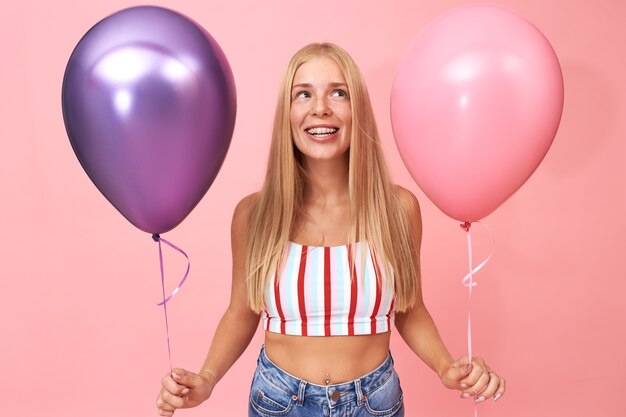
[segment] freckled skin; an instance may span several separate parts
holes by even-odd
[[[291,97],[292,101],[290,117],[294,142],[304,157],[319,160],[331,160],[344,157],[350,145],[352,116],[349,93],[343,73],[337,64],[327,57],[315,57],[300,66],[295,73]],[[337,132],[317,137],[306,131],[312,127],[320,127],[337,128]]]

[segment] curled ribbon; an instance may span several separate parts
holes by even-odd
[[[167,302],[175,295],[176,295],[186,280],[188,276],[190,268],[190,263],[188,255],[182,250],[165,239],[161,238],[159,234],[153,234],[152,239],[158,243],[161,278],[163,300],[156,305],[163,306],[165,321],[166,331],[170,373],[172,372],[171,348],[170,341],[169,328],[167,310]],[[161,242],[162,242],[184,255],[187,260],[187,269],[182,279],[175,289],[171,292],[169,296],[165,297],[165,282],[163,262],[163,258]]]
[[[176,295],[186,280],[188,276],[190,268],[190,263],[188,255],[181,249],[174,245],[170,242],[156,234],[155,233],[152,237],[154,241],[159,243],[159,255],[163,292],[163,300],[156,305],[164,305],[175,295]],[[178,285],[170,294],[166,299],[165,296],[164,279],[163,258],[162,253],[161,242],[166,244],[180,253],[187,259],[187,268],[185,273],[182,279]]]
[[[463,277],[462,282],[463,285],[468,288],[468,322],[467,326],[468,338],[468,358],[470,365],[472,362],[472,343],[471,320],[471,302],[472,288],[478,284],[473,281],[473,276],[486,265],[493,255],[495,248],[495,239],[492,231],[486,224],[479,222],[475,222],[480,224],[488,230],[492,241],[492,247],[488,256],[479,264],[475,267],[473,267],[473,255],[471,233],[470,231],[471,223],[465,222],[459,226],[467,233],[468,255],[468,260],[469,272]],[[474,416],[477,417],[477,408],[475,403],[474,406]]]

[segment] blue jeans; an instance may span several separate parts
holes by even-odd
[[[311,383],[290,375],[270,361],[263,346],[258,359],[258,365],[253,378],[248,410],[248,417],[290,416],[309,417],[363,417],[367,416],[388,417],[404,417],[403,401],[399,378],[393,367],[393,360],[390,353],[382,364],[371,372],[352,381],[340,384],[324,386]]]

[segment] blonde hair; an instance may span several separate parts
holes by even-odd
[[[346,51],[333,43],[308,44],[299,50],[290,61],[281,86],[276,110],[267,170],[265,180],[251,213],[247,247],[246,268],[249,304],[258,313],[265,308],[265,292],[270,278],[282,266],[298,213],[302,205],[307,176],[300,160],[300,154],[293,142],[290,120],[291,92],[294,76],[300,65],[315,57],[324,56],[336,62],[343,72],[349,92],[352,114],[352,129],[349,154],[349,195],[351,220],[349,242],[353,244],[365,240],[382,261],[386,277],[392,277],[395,290],[395,308],[402,312],[413,305],[418,288],[416,276],[419,272],[419,259],[411,238],[409,220],[400,203],[391,183],[380,145],[378,132],[367,89],[359,69]]]

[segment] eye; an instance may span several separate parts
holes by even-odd
[[[332,92],[331,97],[347,97],[348,95],[346,91],[341,89],[337,89]]]
[[[303,90],[304,91],[299,91],[294,94],[294,99],[303,98],[310,98],[311,96],[310,92]]]

